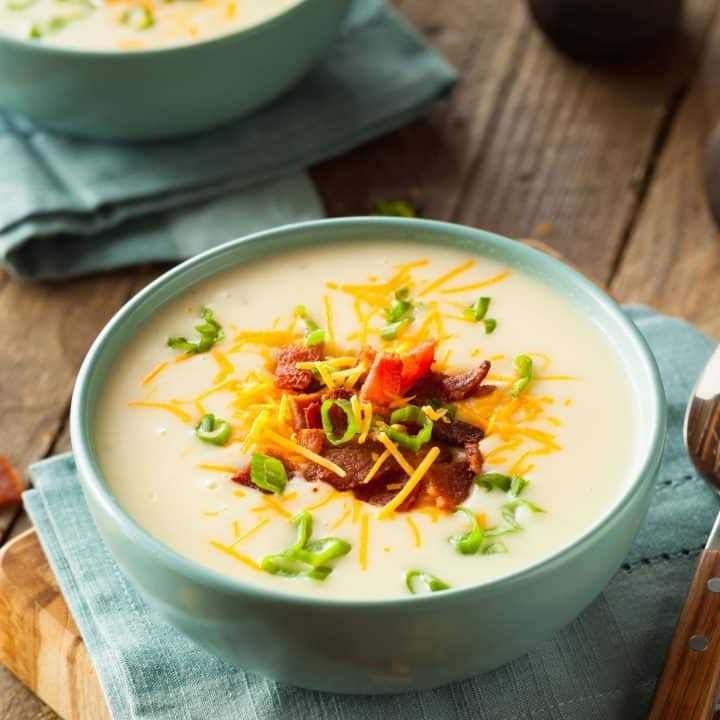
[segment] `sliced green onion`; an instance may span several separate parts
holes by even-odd
[[[79,19],[80,16],[54,16],[45,21],[33,23],[30,28],[29,33],[29,38],[38,39],[59,32],[74,20]]]
[[[500,541],[495,541],[497,542],[490,543],[481,549],[480,553],[484,555],[502,554],[510,552],[504,543]]]
[[[521,477],[517,475],[513,475],[511,478],[511,482],[509,491],[511,495],[515,497],[519,497],[525,488],[528,484],[528,481]]]
[[[381,199],[376,201],[375,206],[375,210],[376,214],[384,216],[411,217],[416,217],[417,213],[410,204],[403,200],[383,200]]]
[[[486,473],[473,479],[475,483],[485,488],[489,492],[496,488],[505,492],[509,491],[512,482],[511,477],[500,473]]]
[[[406,586],[411,594],[416,594],[420,591],[421,593],[442,591],[449,589],[449,585],[435,576],[428,573],[416,570],[411,570],[406,573],[405,578]]]
[[[455,419],[457,412],[458,408],[456,404],[444,404],[441,399],[437,398],[433,398],[429,400],[428,404],[435,410],[445,409],[447,416],[451,419]]]
[[[489,335],[496,329],[497,325],[497,321],[492,318],[485,318],[483,321],[485,333]]]
[[[517,397],[531,384],[533,377],[533,362],[531,357],[525,354],[521,354],[516,357],[514,361],[514,365],[519,377],[513,384],[510,392],[513,397]]]
[[[308,577],[319,580],[325,580],[332,571],[332,568],[326,567],[309,567],[304,563],[298,559],[290,555],[281,552],[280,554],[270,555],[263,557],[260,564],[263,570],[271,574],[283,577]]]
[[[479,297],[476,301],[463,311],[463,316],[470,320],[477,322],[479,322],[484,319],[489,308],[491,301],[491,297]]]
[[[386,326],[380,332],[381,339],[388,341],[396,339],[407,326],[413,322],[413,318],[407,317]]]
[[[145,30],[153,27],[155,23],[154,18],[150,10],[142,4],[128,8],[122,16],[121,20],[126,25],[137,31]]]
[[[415,452],[419,450],[423,445],[430,441],[433,427],[433,422],[419,407],[411,405],[395,410],[390,417],[391,425],[402,424],[409,422],[420,426],[420,430],[416,435],[412,435],[391,426],[388,426],[382,429],[390,438],[400,445]]]
[[[276,458],[259,453],[253,453],[250,465],[250,480],[259,488],[271,492],[281,494],[284,490],[287,483],[287,474],[284,466],[282,462]]]
[[[37,0],[7,0],[5,4],[5,8],[10,11],[16,12],[17,11],[22,11],[28,9],[34,5],[39,1]]]
[[[328,441],[333,445],[340,445],[349,441],[353,436],[359,432],[355,419],[355,416],[350,401],[343,399],[330,399],[323,401],[321,407],[321,418],[323,430]],[[339,437],[335,436],[330,411],[333,405],[337,406],[345,413],[347,420],[347,427],[343,435]]]
[[[403,286],[394,292],[394,301],[390,306],[383,309],[387,324],[381,331],[380,335],[382,339],[388,341],[396,339],[401,332],[414,320],[413,313],[414,305],[409,299],[409,287]]]
[[[478,522],[477,518],[473,512],[467,508],[461,507],[457,507],[454,512],[464,514],[470,522],[471,526],[470,530],[459,535],[453,536],[449,541],[455,546],[459,553],[466,555],[473,555],[479,552],[484,542],[485,538],[484,532]]]
[[[297,536],[296,541],[290,549],[294,551],[304,548],[311,536],[313,531],[313,520],[311,515],[308,511],[304,510],[294,516],[291,521],[297,528],[298,533]]]
[[[316,568],[324,566],[329,562],[350,552],[351,546],[347,541],[334,537],[329,537],[316,540],[307,543],[304,548],[294,551],[294,556],[306,563]]]
[[[302,320],[305,326],[305,342],[306,346],[321,345],[325,340],[325,330],[321,329],[308,313],[305,306],[300,305],[296,307],[295,312],[296,316]]]
[[[509,476],[501,473],[487,473],[474,478],[475,483],[483,487],[489,492],[496,488],[505,492],[509,492],[513,497],[518,497],[530,482],[521,477],[516,475]]]
[[[220,446],[225,445],[230,437],[231,427],[228,421],[218,418],[213,413],[208,413],[203,416],[200,421],[195,430],[196,437],[204,442]]]
[[[203,322],[195,326],[195,330],[199,333],[200,339],[196,341],[191,341],[184,337],[170,337],[167,341],[167,345],[174,349],[184,350],[188,354],[197,354],[206,352],[224,338],[224,332],[220,324],[216,321],[212,310],[204,306],[201,310],[201,315]]]
[[[332,570],[326,563],[350,553],[351,545],[345,541],[334,537],[329,537],[310,541],[313,524],[312,517],[308,511],[301,511],[291,521],[297,526],[298,534],[295,542],[291,547],[284,551],[264,557],[261,562],[262,569],[272,574],[287,577],[308,577],[319,580],[325,580]]]

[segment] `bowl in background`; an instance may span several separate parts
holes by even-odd
[[[276,97],[298,80],[334,41],[352,0],[304,0],[286,11],[248,28],[202,41],[153,50],[113,51],[82,50],[53,46],[0,34],[0,106],[23,114],[42,127],[72,134],[112,140],[147,140],[190,134],[220,125],[248,113]]]
[[[252,235],[199,255],[165,274],[132,299],[106,326],[85,358],[74,392],[71,414],[72,444],[86,497],[100,530],[116,560],[149,604],[162,616],[202,646],[240,667],[288,683],[318,690],[353,693],[399,692],[434,687],[492,669],[520,655],[567,624],[601,592],[624,558],[648,506],[663,447],[666,416],[664,396],[657,367],[643,338],[617,305],[587,279],[554,258],[510,240],[472,228],[418,219],[369,217],[327,220],[291,225]],[[628,376],[637,413],[635,460],[624,487],[612,508],[567,547],[517,572],[473,586],[420,596],[358,601],[296,596],[254,586],[205,568],[180,555],[144,531],[119,505],[106,486],[95,455],[94,417],[106,374],[133,331],[161,306],[191,286],[238,263],[289,249],[330,242],[361,242],[368,238],[444,245],[488,257],[521,270],[554,287],[601,332]]]

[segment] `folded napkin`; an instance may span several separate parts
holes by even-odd
[[[299,84],[274,103],[248,117],[211,132],[188,138],[151,143],[107,143],[52,134],[36,128],[19,116],[0,112],[0,260],[14,273],[31,279],[56,278],[140,262],[176,260],[259,228],[254,210],[257,204],[275,224],[322,216],[321,206],[303,169],[409,122],[423,108],[449,91],[456,74],[439,55],[430,49],[405,20],[379,0],[355,0],[341,36],[319,64],[311,70]],[[206,204],[209,199],[229,195],[224,202]]]
[[[80,489],[72,456],[67,454],[34,465],[31,469],[36,489],[26,492],[23,499],[92,658],[114,720],[245,720],[283,720],[357,718],[361,720],[467,718],[486,720],[630,720],[644,718],[655,682],[697,559],[718,508],[714,495],[694,473],[684,451],[681,434],[684,409],[691,387],[715,343],[688,324],[635,306],[627,311],[649,342],[658,359],[670,407],[668,443],[650,511],[626,561],[602,595],[569,626],[525,656],[493,672],[432,691],[395,696],[338,696],[284,686],[229,666],[205,652],[155,617],[121,575],[97,533]]]

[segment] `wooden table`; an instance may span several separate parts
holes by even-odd
[[[703,145],[714,120],[720,120],[720,0],[687,0],[685,30],[673,47],[640,63],[593,69],[561,57],[534,28],[520,0],[399,0],[398,6],[460,71],[460,82],[450,102],[411,126],[311,170],[330,215],[366,214],[378,199],[406,199],[424,216],[469,224],[516,237],[535,237],[556,248],[587,274],[608,286],[623,302],[643,302],[669,313],[685,317],[720,339],[720,238],[707,212],[702,184]],[[58,284],[24,284],[0,275],[0,448],[19,469],[48,455],[68,449],[67,412],[73,380],[87,348],[110,315],[162,269],[139,268]],[[58,717],[0,667],[0,717],[9,720],[48,719]],[[0,512],[0,538],[4,543],[29,525],[20,507]]]

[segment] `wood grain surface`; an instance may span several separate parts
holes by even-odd
[[[522,0],[398,0],[397,6],[460,71],[459,84],[451,99],[408,127],[312,169],[312,175],[331,215],[370,213],[377,198],[409,200],[423,216],[467,223],[517,237],[534,236],[561,251],[585,273],[610,287],[620,300],[652,304],[667,312],[686,317],[720,339],[720,283],[714,281],[720,268],[720,238],[707,213],[702,182],[703,147],[708,130],[720,119],[720,0],[687,0],[683,31],[672,46],[636,64],[590,68],[567,59],[550,47],[529,20]],[[73,379],[88,345],[111,314],[161,268],[118,271],[62,284],[22,284],[0,273],[0,443],[0,448],[19,469],[67,445],[65,425]],[[0,667],[0,719],[13,720],[56,717]],[[18,507],[0,511],[0,541],[16,534],[28,522]]]

